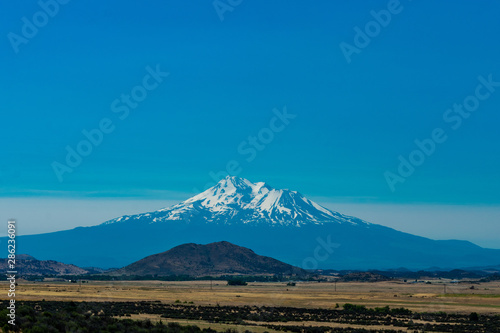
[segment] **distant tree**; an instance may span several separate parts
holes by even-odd
[[[247,282],[243,280],[239,279],[228,279],[228,281],[227,279],[228,285],[238,285],[243,286],[247,285]]]

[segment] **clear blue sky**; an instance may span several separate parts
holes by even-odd
[[[456,130],[442,118],[448,108],[475,94],[479,75],[500,82],[499,1],[401,1],[389,23],[372,33],[369,44],[351,55],[349,64],[340,47],[342,42],[354,45],[355,27],[365,28],[374,18],[370,11],[386,10],[393,1],[243,1],[219,16],[211,1],[69,1],[44,23],[38,1],[5,2],[0,5],[0,89],[2,93],[0,143],[0,196],[5,197],[137,197],[153,199],[184,199],[211,181],[209,172],[220,172],[232,160],[239,162],[238,175],[254,181],[265,181],[276,187],[294,188],[309,196],[347,202],[494,205],[500,204],[500,87],[496,88]],[[407,158],[416,147],[414,140],[430,138],[435,128],[442,128],[448,138],[392,192],[383,173],[397,173],[399,154]],[[53,162],[65,163],[67,145],[74,149],[85,137],[81,131],[97,128],[103,119],[111,120],[114,131],[104,135],[101,143],[60,181],[53,169]],[[110,105],[144,81],[147,66],[157,67],[170,74],[122,120]],[[248,137],[263,131],[274,119],[273,109],[283,110],[286,105],[287,112],[297,116],[277,132],[251,162]],[[12,35],[23,37],[23,16],[31,23],[38,18],[38,33],[13,46]]]

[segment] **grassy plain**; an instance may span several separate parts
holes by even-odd
[[[154,281],[91,281],[81,284],[65,282],[33,282],[23,281],[17,286],[16,299],[20,300],[109,301],[160,301],[166,303],[176,303],[202,305],[236,305],[279,306],[313,308],[335,308],[337,304],[351,303],[373,307],[404,307],[416,312],[434,312],[443,311],[453,313],[467,313],[474,312],[488,314],[500,314],[500,281],[476,284],[464,283],[451,283],[445,280],[433,280],[431,284],[417,283],[406,283],[402,281],[372,282],[340,282],[336,283],[299,282],[294,286],[288,286],[284,283],[250,283],[246,286],[228,286],[225,281],[198,281],[176,282]]]

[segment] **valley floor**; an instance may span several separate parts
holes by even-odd
[[[188,281],[176,282],[154,281],[91,281],[81,284],[65,282],[20,282],[17,291],[17,300],[43,300],[106,301],[160,301],[170,303],[177,302],[201,305],[237,305],[280,306],[318,308],[334,308],[337,304],[351,303],[375,307],[389,306],[394,307],[403,307],[420,312],[432,312],[441,311],[457,313],[500,313],[500,281],[475,284],[462,283],[450,284],[437,279],[430,284],[420,283],[406,283],[399,281],[375,282],[344,282],[335,283],[299,282],[294,286],[288,286],[284,283],[250,283],[246,286],[228,286],[226,281]]]
[[[20,301],[75,301],[98,302],[123,302],[158,301],[162,304],[206,306],[235,306],[282,307],[316,309],[341,309],[346,302],[371,308],[388,306],[392,309],[402,307],[418,313],[431,313],[442,312],[469,315],[473,312],[483,315],[500,315],[500,281],[481,283],[453,283],[443,280],[435,280],[430,283],[406,283],[402,281],[372,282],[340,282],[336,283],[299,282],[294,286],[289,286],[285,283],[250,283],[246,286],[228,286],[226,281],[199,281],[177,282],[153,281],[91,281],[81,284],[65,282],[31,282],[23,281],[17,286],[16,299]],[[157,313],[146,313],[128,315],[128,319],[147,319],[166,322],[170,321],[223,331],[229,328],[260,333],[266,332],[276,332],[286,327],[312,326],[338,328],[365,328],[375,330],[389,329],[406,331],[406,328],[389,325],[377,325],[349,324],[311,320],[297,321],[290,320],[286,322],[272,321],[263,322],[246,320],[240,326],[233,323],[211,323],[205,320],[198,320],[160,317]],[[412,321],[418,323],[418,318]]]

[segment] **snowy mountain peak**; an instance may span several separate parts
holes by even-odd
[[[183,221],[190,222],[199,221],[207,223],[230,224],[268,224],[278,226],[301,226],[311,224],[338,223],[346,223],[360,225],[368,225],[369,223],[359,219],[331,211],[308,199],[295,191],[275,189],[263,182],[253,183],[243,178],[228,175],[214,186],[199,194],[183,202],[169,208],[165,208],[155,212],[130,216],[125,216],[106,222],[106,224],[120,222],[139,220],[149,223],[169,221]]]

